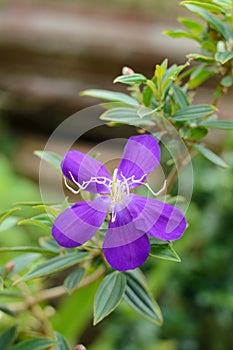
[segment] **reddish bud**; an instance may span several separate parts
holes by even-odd
[[[124,68],[123,66],[122,73],[124,75],[131,75],[135,73],[131,68],[125,66]]]
[[[80,344],[76,346],[75,349],[76,350],[86,350],[86,347],[84,345]]]

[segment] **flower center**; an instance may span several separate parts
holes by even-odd
[[[114,171],[111,186],[111,198],[113,202],[115,202],[122,201],[124,196],[128,194],[130,194],[130,189],[128,181],[123,175],[122,173],[121,175],[123,180],[117,179],[118,168],[117,170],[117,167]]]

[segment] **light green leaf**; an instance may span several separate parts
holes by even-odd
[[[170,37],[175,39],[178,38],[183,38],[192,39],[199,42],[201,41],[200,36],[199,36],[196,34],[190,33],[183,30],[167,30],[163,31],[164,34],[169,36]]]
[[[58,332],[56,332],[56,336],[57,348],[56,350],[70,350],[70,348],[66,340],[63,335]]]
[[[228,51],[221,52],[217,52],[215,55],[215,57],[216,61],[221,62],[219,63],[224,64],[233,58],[233,51],[228,50]]]
[[[17,274],[18,274],[29,266],[37,259],[41,256],[39,253],[27,253],[10,260],[8,263],[13,263],[14,267],[12,271],[8,274],[9,277],[14,275]]]
[[[233,130],[233,123],[232,121],[218,120],[205,120],[199,124],[208,128],[218,129],[229,130]]]
[[[203,147],[203,146],[197,144],[193,144],[193,147],[202,154],[205,158],[209,160],[213,163],[221,167],[225,168],[229,168],[229,167],[225,162],[224,160],[223,160],[218,156],[214,153],[208,149]]]
[[[183,24],[186,28],[193,32],[201,33],[204,29],[204,26],[197,22],[193,20],[191,20],[187,18],[180,18],[182,17],[178,18],[178,21]]]
[[[66,278],[64,282],[64,285],[67,290],[70,294],[74,291],[79,283],[82,279],[85,273],[85,269],[81,267],[80,267],[71,272]]]
[[[0,253],[17,252],[22,252],[27,253],[25,252],[32,253],[49,254],[55,254],[54,251],[34,246],[18,246],[14,247],[0,247]]]
[[[208,63],[212,64],[210,63],[215,63],[215,59],[212,57],[199,54],[193,53],[189,54],[188,53],[187,58],[190,60],[194,60],[198,62]]]
[[[126,302],[140,314],[147,318],[158,325],[161,325],[163,321],[161,311],[158,305],[151,295],[144,283],[143,283],[141,278],[138,277],[138,271],[134,271],[130,272],[125,272],[126,277],[127,279],[127,283],[124,298]]]
[[[6,231],[7,230],[17,225],[19,220],[19,218],[14,216],[10,216],[6,218],[5,219],[0,225],[0,232]]]
[[[170,243],[158,244],[153,244],[152,242],[151,247],[150,256],[154,258],[160,259],[177,262],[181,262],[181,260],[180,258]]]
[[[193,89],[197,87],[203,83],[205,81],[215,74],[215,71],[213,70],[208,70],[203,68],[199,73],[198,71],[196,75],[194,70],[193,74],[190,76],[190,80],[188,82],[189,89]]]
[[[47,214],[41,214],[27,219],[23,219],[18,222],[18,225],[26,225],[28,224],[38,226],[42,228],[50,231],[52,226],[52,221]]]
[[[131,97],[126,94],[118,92],[105,90],[97,89],[89,89],[91,90],[86,90],[80,93],[82,94],[79,95],[92,97],[105,100],[110,101],[118,102],[133,106],[139,106],[139,105],[138,101]]]
[[[10,347],[8,350],[47,350],[49,346],[51,346],[55,344],[55,342],[49,339],[45,338],[34,338],[36,339],[32,339],[24,341]]]
[[[13,326],[0,335],[0,349],[3,350],[9,350],[9,346],[13,341],[16,333],[17,327],[18,326]]]
[[[230,87],[233,85],[233,77],[229,75],[228,75],[224,77],[223,77],[220,82],[222,86],[229,88]]]
[[[184,1],[180,4],[183,5],[192,12],[193,12],[203,19],[205,21],[213,28],[218,32],[222,34],[222,35],[227,41],[231,39],[232,33],[229,27],[223,22],[201,7],[199,2],[198,6],[191,4],[194,2],[190,1]]]
[[[34,154],[43,160],[47,162],[51,165],[57,170],[60,172],[61,172],[61,163],[63,159],[61,156],[53,152],[49,152],[36,150],[35,152],[34,150]]]
[[[173,120],[180,121],[185,121],[195,119],[199,119],[207,116],[211,114],[217,110],[218,109],[214,106],[205,104],[198,104],[200,105],[195,105],[182,108],[175,112],[175,113],[172,117]]]
[[[154,124],[151,116],[147,116],[143,118],[140,118],[137,113],[137,110],[132,108],[118,108],[104,112],[101,116],[100,119],[108,121],[126,124],[138,126],[153,126]]]
[[[20,280],[26,281],[31,279],[44,277],[61,271],[69,267],[73,266],[82,261],[87,259],[89,257],[89,253],[83,252],[75,252],[61,256],[56,257],[49,260],[40,264],[33,269],[33,270],[29,272],[25,275]]]
[[[147,78],[144,75],[136,73],[134,74],[128,75],[124,75],[118,76],[118,77],[114,79],[114,83],[122,83],[131,85],[145,83],[147,82]]]
[[[125,291],[126,283],[126,278],[124,274],[117,271],[106,276],[99,287],[96,294],[94,302],[94,326],[98,323],[113,311],[119,304],[122,298]]]
[[[16,211],[20,210],[20,208],[13,208],[7,211],[3,211],[5,212],[0,213],[0,224],[7,218],[11,216]]]
[[[143,118],[149,115],[152,115],[154,111],[151,109],[146,107],[142,107],[138,109],[137,112],[138,116],[141,118]]]
[[[206,1],[184,1],[179,4],[184,6],[187,5],[195,5],[199,7],[214,13],[218,14],[222,14],[222,10],[220,6],[205,2]]]

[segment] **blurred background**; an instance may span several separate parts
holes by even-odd
[[[124,87],[112,83],[113,79],[120,74],[123,66],[132,67],[135,71],[151,76],[155,66],[167,57],[170,63],[182,64],[186,61],[185,54],[198,51],[195,43],[187,40],[173,40],[162,34],[162,30],[178,28],[176,17],[191,15],[179,6],[178,0],[72,0],[28,0],[0,1],[0,209],[5,210],[18,201],[39,201],[38,176],[39,161],[33,154],[34,149],[42,149],[52,131],[66,118],[78,111],[97,102],[93,99],[79,96],[81,91],[90,88],[98,88],[122,91]],[[153,260],[148,266],[149,284],[162,309],[164,316],[164,326],[159,328],[142,319],[124,305],[106,320],[95,328],[91,327],[92,301],[96,286],[87,287],[57,305],[58,312],[53,318],[54,326],[72,342],[81,341],[91,350],[140,350],[223,350],[231,348],[233,271],[231,266],[232,256],[232,213],[233,175],[231,170],[222,170],[199,158],[194,161],[195,181],[193,200],[188,213],[190,227],[182,240],[175,245],[182,259],[181,264]],[[7,239],[0,234],[0,245],[21,244],[35,240],[41,234],[40,230],[19,227],[12,229],[9,224]],[[224,159],[232,165],[233,136],[219,131],[209,135],[207,140],[213,150],[219,153],[224,150]],[[124,137],[135,131],[126,128],[96,130],[82,139],[81,147],[85,148],[109,137]],[[220,110],[222,119],[231,119],[232,105],[232,92],[221,100]],[[211,99],[213,81],[208,81],[196,97],[198,101],[209,103]],[[64,142],[61,138],[55,146],[58,153]],[[85,125],[86,120],[80,119],[80,125]],[[53,187],[53,179],[49,178],[50,184]]]

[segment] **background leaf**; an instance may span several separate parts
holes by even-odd
[[[138,101],[126,94],[118,92],[105,90],[97,89],[89,89],[91,90],[86,90],[80,93],[82,94],[79,95],[92,97],[109,101],[120,102],[128,105],[135,106],[135,107],[140,105],[139,104]]]
[[[85,269],[81,267],[80,267],[71,272],[67,277],[64,282],[64,285],[68,292],[71,293],[73,292],[79,283],[82,279],[85,273]]]
[[[0,349],[3,350],[7,350],[9,349],[9,345],[13,342],[15,335],[16,334],[17,326],[13,326],[4,332],[0,335]]]
[[[229,166],[218,156],[213,152],[206,148],[202,146],[197,144],[193,144],[193,147],[201,153],[202,155],[213,163],[219,166],[224,168],[228,168]]]

